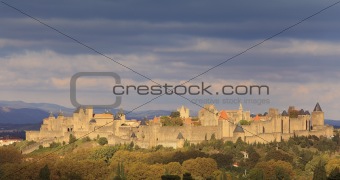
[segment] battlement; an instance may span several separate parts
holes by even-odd
[[[292,106],[280,113],[278,109],[272,108],[263,114],[251,115],[249,111],[244,111],[241,103],[238,109],[225,109],[218,111],[213,104],[207,104],[198,113],[198,119],[193,119],[190,115],[190,110],[183,106],[177,109],[183,121],[183,126],[163,126],[159,116],[143,122],[135,120],[126,120],[125,115],[121,112],[116,116],[109,112],[94,114],[92,107],[80,108],[76,109],[70,118],[60,114],[55,118],[53,114],[43,120],[40,131],[26,131],[26,140],[42,141],[48,139],[53,139],[60,142],[64,141],[68,142],[69,135],[72,134],[77,137],[81,137],[87,135],[91,138],[104,137],[108,138],[110,144],[133,142],[141,147],[150,147],[159,145],[170,146],[175,148],[183,146],[184,139],[196,144],[213,136],[218,139],[231,140],[235,141],[239,138],[249,143],[260,142],[280,141],[295,135],[312,135],[325,136],[329,137],[333,135],[333,126],[324,125],[324,114],[318,102],[312,113],[303,109],[297,110]]]

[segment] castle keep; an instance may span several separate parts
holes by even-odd
[[[89,136],[91,139],[99,137],[107,137],[109,144],[129,143],[132,141],[140,147],[147,148],[159,145],[167,146],[177,148],[183,146],[185,139],[192,143],[197,143],[209,139],[213,135],[218,139],[222,139],[226,141],[235,141],[239,138],[246,142],[251,143],[257,142],[266,143],[273,141],[279,142],[283,140],[287,140],[294,135],[299,136],[307,136],[311,135],[329,137],[333,136],[333,127],[324,124],[324,114],[318,102],[312,112],[302,110],[298,110],[292,107],[279,113],[278,109],[272,108],[262,115],[251,115],[249,111],[244,111],[241,103],[238,110],[217,110],[214,105],[210,104],[204,106],[198,113],[198,117],[190,117],[190,113],[189,109],[182,106],[177,110],[184,124],[180,126],[163,126],[159,117],[146,121],[126,120],[124,114],[120,114],[115,116],[111,113],[107,112],[100,114],[94,114],[93,109],[89,107],[84,108],[80,107],[76,109],[71,117],[66,117],[60,112],[56,118],[53,114],[43,120],[40,131],[26,131],[26,140],[33,140],[39,142],[68,142],[69,138],[71,134],[77,138]]]

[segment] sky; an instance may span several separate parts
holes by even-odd
[[[251,47],[331,5],[337,1],[316,1],[312,0],[290,1],[272,1],[268,0],[254,1],[204,1],[200,0],[190,1],[77,1],[4,1],[24,14],[0,2],[0,81],[1,87],[0,100],[53,103],[72,108],[70,97],[70,78],[78,72],[114,72],[120,76],[122,85],[143,85],[172,84],[199,85],[203,82],[211,86],[211,91],[220,91],[224,85],[238,86],[265,85],[270,89],[269,94],[235,95],[187,95],[183,97],[175,95],[166,95],[159,97],[152,95],[138,95],[134,93],[122,96],[121,108],[134,111],[151,110],[174,110],[183,104],[196,113],[205,103],[214,103],[217,109],[237,109],[242,101],[244,110],[249,110],[253,113],[263,113],[271,107],[279,108],[280,113],[290,106],[311,111],[319,101],[326,118],[340,120],[340,74],[339,70],[340,66],[340,24],[338,18],[340,14],[340,4],[331,7],[255,47]],[[109,77],[82,77],[77,82],[77,101],[86,104],[112,104],[116,97],[112,92],[112,88],[116,83]]]

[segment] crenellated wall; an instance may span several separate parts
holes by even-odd
[[[333,135],[333,126],[324,125],[324,114],[318,104],[311,116],[302,109],[297,118],[290,118],[287,113],[279,114],[278,109],[270,108],[267,115],[250,121],[250,125],[237,125],[240,120],[250,120],[250,113],[244,111],[242,106],[237,110],[224,110],[219,113],[213,105],[206,105],[199,113],[199,120],[202,125],[189,123],[182,126],[163,126],[160,122],[154,121],[150,121],[149,125],[141,125],[137,120],[126,120],[124,115],[118,119],[114,119],[114,115],[109,113],[99,114],[93,114],[93,109],[89,108],[78,108],[74,113],[72,117],[64,117],[61,112],[56,118],[52,115],[44,120],[39,131],[26,131],[26,140],[33,140],[39,142],[50,142],[51,140],[59,142],[63,141],[67,142],[71,133],[78,138],[88,136],[92,139],[99,137],[104,137],[108,138],[109,144],[129,143],[133,142],[141,147],[147,148],[159,145],[167,146],[176,148],[183,146],[185,139],[192,143],[199,143],[204,140],[209,140],[214,135],[216,139],[236,141],[239,137],[243,140],[249,143],[259,142],[264,143],[275,141],[287,140],[294,135],[301,136],[305,136],[312,135],[329,137]],[[181,115],[186,117],[190,110],[183,107],[178,109],[181,111]]]

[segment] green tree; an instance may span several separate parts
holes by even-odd
[[[135,146],[133,141],[131,141],[128,147],[128,150],[131,150],[129,151],[133,150],[134,146]]]
[[[283,161],[279,161],[269,160],[271,161],[260,162],[256,164],[255,168],[254,168],[250,171],[252,172],[251,174],[255,176],[253,177],[261,177],[261,173],[260,170],[262,170],[264,179],[277,179],[283,177],[286,179],[292,179],[294,175],[293,170],[293,168],[291,164],[287,162]]]
[[[162,164],[158,164],[150,165],[144,163],[138,162],[137,163],[133,163],[129,164],[127,171],[128,171],[127,175],[127,179],[160,179],[164,172],[164,169]]]
[[[118,163],[116,174],[116,177],[115,175],[114,180],[126,180],[125,172],[123,163]]]
[[[274,160],[278,160],[285,161],[291,163],[293,162],[293,156],[281,150],[276,150],[274,149],[270,151],[266,154],[265,159],[268,161],[272,159]]]
[[[313,153],[311,151],[307,150],[302,150],[299,154],[300,157],[298,162],[299,162],[300,169],[304,170],[305,169],[305,165],[310,161],[313,159]]]
[[[281,167],[275,167],[275,175],[277,180],[289,180],[291,179],[288,173]]]
[[[190,159],[194,159],[198,157],[208,157],[208,155],[203,152],[202,152],[198,150],[190,150],[188,151],[183,151],[185,152],[179,151],[175,152],[172,157],[171,161],[174,162],[178,162],[182,164],[185,161]]]
[[[192,178],[191,173],[184,173],[183,176],[183,180],[193,180],[193,176]]]
[[[326,169],[326,173],[329,174],[335,169],[340,167],[340,158],[334,158],[330,159],[327,163],[325,167]]]
[[[109,143],[108,142],[108,141],[106,137],[100,137],[98,140],[98,144],[102,146]]]
[[[171,112],[170,116],[171,118],[175,118],[180,117],[180,112],[176,111],[172,112]]]
[[[249,174],[249,178],[253,180],[263,180],[264,178],[264,173],[262,169],[257,168],[253,168],[250,172]]]
[[[81,174],[80,176],[78,173],[72,172],[70,172],[66,174],[66,179],[75,180],[82,180]]]
[[[116,146],[106,146],[98,148],[91,152],[89,156],[91,158],[89,159],[97,160],[107,158],[111,159],[112,157],[118,149],[120,147]]]
[[[326,154],[321,154],[319,155],[315,155],[312,160],[308,162],[305,166],[305,171],[307,171],[309,173],[313,173],[315,169],[316,165],[317,167],[320,160],[322,164],[327,164],[328,166],[329,156]]]
[[[182,126],[183,124],[183,119],[179,117],[175,117],[161,116],[161,118],[160,119],[163,126]]]
[[[50,180],[50,171],[47,164],[42,168],[40,170],[39,175],[39,179],[42,180]]]
[[[223,180],[227,180],[227,175],[225,169],[223,168],[219,177],[221,177],[218,179]]]
[[[4,174],[2,169],[0,167],[0,178],[3,178]]]
[[[327,178],[325,167],[326,166],[322,163],[321,159],[318,164],[315,168],[313,174],[313,180],[326,180]]]
[[[241,120],[239,121],[240,125],[250,125],[252,123],[246,120]]]
[[[53,142],[50,144],[50,148],[55,148],[60,146],[62,144],[60,143]]]
[[[181,177],[177,175],[162,175],[161,178],[163,180],[181,180]]]
[[[337,167],[331,171],[329,176],[328,179],[329,180],[339,180],[340,178],[340,174],[339,167]]]
[[[82,138],[82,142],[87,142],[91,141],[90,137],[89,136],[85,136],[87,137]]]
[[[211,136],[210,140],[216,140],[216,136],[214,132],[212,135],[211,133]]]
[[[340,135],[338,131],[336,134],[332,139],[332,141],[333,141],[338,145],[340,145]]]
[[[69,139],[69,144],[71,144],[77,141],[76,137],[74,135],[70,134]]]
[[[212,154],[210,157],[216,161],[219,168],[225,168],[230,166],[233,162],[233,155],[231,154],[226,154],[218,153],[216,154]]]
[[[182,167],[180,163],[178,162],[171,162],[167,164],[163,167],[166,169],[167,174],[176,175],[180,176],[181,174],[182,176]]]
[[[206,178],[210,177],[213,173],[213,172],[217,170],[217,164],[215,160],[210,158],[201,158],[199,157],[195,159],[191,159],[184,161],[182,166],[185,172],[190,172],[195,177],[201,177]]]
[[[252,168],[257,164],[260,158],[260,156],[255,149],[251,146],[249,146],[246,151],[248,154],[248,159],[246,159],[246,163],[247,167],[251,169]]]

